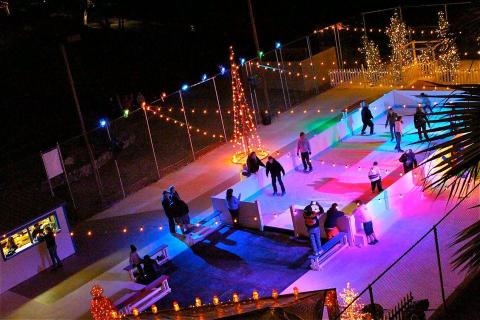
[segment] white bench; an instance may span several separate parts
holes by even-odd
[[[168,277],[164,275],[161,276],[140,290],[130,294],[121,299],[120,301],[115,303],[119,310],[120,314],[128,315],[132,313],[133,309],[136,308],[138,312],[142,312],[147,309],[153,304],[167,295],[171,292],[168,282]]]
[[[168,245],[162,245],[158,248],[147,254],[153,259],[156,260],[158,265],[162,265],[168,261],[169,260],[168,251],[167,252]],[[129,264],[125,267],[122,269],[128,272],[130,280],[135,281],[135,277],[134,273],[136,269],[135,267]]]

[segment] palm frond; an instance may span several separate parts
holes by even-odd
[[[480,185],[480,84],[467,84],[465,85],[448,85],[454,90],[450,95],[433,96],[444,99],[443,103],[439,104],[429,116],[434,118],[429,121],[436,126],[426,130],[431,138],[429,146],[418,152],[430,155],[421,163],[429,167],[425,180],[424,189],[437,190],[437,196],[448,191],[448,200],[461,202],[473,193]],[[480,220],[469,227],[458,233],[452,246],[460,245],[455,253],[452,265],[455,269],[459,268],[472,272],[480,270]],[[433,84],[437,86],[443,85]]]

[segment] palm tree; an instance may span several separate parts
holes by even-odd
[[[454,90],[450,95],[437,96],[445,99],[445,103],[431,114],[437,118],[429,122],[438,123],[437,127],[429,129],[427,132],[437,134],[430,139],[430,146],[419,152],[426,153],[434,152],[432,156],[426,158],[425,163],[431,163],[431,168],[426,178],[426,189],[438,189],[442,192],[449,190],[448,201],[455,199],[460,202],[466,199],[473,194],[480,184],[480,84],[466,84],[464,85],[448,85]],[[480,220],[458,233],[452,245],[460,245],[455,254],[452,264],[455,269],[460,268],[472,273],[480,270]],[[477,211],[480,206],[480,198],[479,203],[475,207]],[[434,85],[443,86],[438,84]]]

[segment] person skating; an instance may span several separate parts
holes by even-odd
[[[380,171],[378,167],[378,163],[375,161],[370,169],[368,173],[368,177],[371,183],[371,188],[372,192],[374,192],[376,187],[379,193],[383,191],[382,182]]]
[[[163,191],[162,206],[164,210],[165,214],[168,219],[169,226],[169,230],[172,234],[176,233],[175,227],[176,227],[175,223],[175,219],[171,206],[170,193],[167,191]]]
[[[395,150],[399,152],[403,152],[403,150],[401,148],[401,139],[403,132],[403,125],[402,116],[398,116],[395,122],[395,131],[396,143]]]
[[[329,240],[335,237],[339,232],[339,230],[337,226],[337,219],[343,216],[345,214],[337,209],[338,205],[337,203],[333,203],[329,209],[328,209],[326,214],[327,214],[324,226],[326,233],[328,241]]]
[[[189,209],[187,204],[179,198],[173,197],[172,200],[171,204],[172,212],[175,218],[175,222],[179,225],[181,229],[183,234],[188,233],[190,229],[190,224]]]
[[[322,252],[319,223],[319,216],[324,213],[324,211],[320,204],[319,205],[316,201],[312,201],[309,205],[304,208],[304,219],[307,229],[311,243],[312,248],[314,255],[320,255]]]
[[[234,196],[233,195],[233,189],[228,189],[226,192],[226,204],[229,211],[231,215],[233,224],[235,225],[238,223],[239,215],[239,207],[241,196],[241,194],[238,195],[238,198]]]
[[[430,129],[430,123],[425,113],[423,112],[421,107],[417,106],[416,111],[414,115],[414,125],[418,132],[419,140],[422,141],[422,132],[426,140],[430,139],[429,138],[427,134],[427,130],[426,128],[427,124]]]
[[[374,125],[372,121],[373,117],[373,116],[368,106],[364,100],[361,103],[362,108],[361,112],[361,116],[363,125],[361,132],[362,135],[365,135],[365,131],[367,127],[367,125],[370,129],[370,135],[374,135]]]
[[[397,117],[397,113],[394,112],[393,108],[389,107],[388,112],[386,118],[385,128],[387,128],[388,125],[389,127],[391,136],[391,140],[389,141],[393,141],[395,138],[395,122]]]
[[[405,174],[412,170],[418,166],[415,154],[412,150],[413,149],[408,149],[407,151],[402,154],[402,155],[399,159],[399,161],[403,163],[404,172]]]
[[[420,96],[422,99],[421,105],[422,105],[425,114],[426,112],[427,114],[427,109],[429,109],[431,113],[432,111],[431,103],[429,99],[425,94],[426,93],[421,93]]]
[[[260,166],[265,167],[265,164],[259,159],[254,151],[249,154],[249,155],[246,163],[248,172],[249,174],[256,173],[259,171]]]
[[[44,237],[43,238],[46,244],[53,265],[53,269],[55,269],[63,266],[63,265],[57,253],[57,247],[55,237],[55,235],[51,227],[47,226],[45,229],[46,233]]]
[[[167,190],[169,194],[170,201],[173,201],[174,198],[181,199],[178,193],[175,188],[176,187],[172,185],[170,186],[169,186]]]
[[[285,188],[282,179],[282,172],[284,177],[285,171],[281,164],[275,159],[271,156],[269,156],[268,159],[266,166],[266,176],[268,177],[269,173],[271,173],[272,182],[273,190],[274,190],[273,195],[276,196],[277,194],[277,188],[276,181],[278,180],[279,183],[282,191],[282,196],[286,194]]]
[[[297,142],[297,156],[301,156],[302,161],[304,169],[304,172],[307,172],[307,168],[308,166],[308,170],[312,171],[313,169],[310,159],[311,151],[311,149],[309,141],[306,137],[304,132],[301,132],[299,138]]]
[[[355,220],[361,223],[362,223],[363,228],[367,238],[368,244],[373,245],[379,242],[374,232],[373,228],[373,224],[371,215],[370,215],[366,206],[362,201],[358,200],[356,202],[357,207],[355,209],[352,214],[355,218]]]

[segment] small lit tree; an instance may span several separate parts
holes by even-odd
[[[456,45],[454,39],[449,32],[449,24],[445,16],[443,11],[438,11],[438,28],[436,31],[437,37],[440,41],[439,50],[438,60],[440,69],[445,75],[448,81],[453,81],[456,72],[459,66],[460,59]]]
[[[354,289],[350,287],[350,283],[347,282],[347,287],[343,289],[343,292],[339,294],[341,298],[343,303],[343,307],[349,307],[342,313],[341,318],[343,320],[361,320],[365,318],[365,314],[361,311],[363,307],[363,304],[359,303],[357,298],[357,294]]]
[[[388,27],[386,32],[389,38],[389,45],[392,51],[391,56],[391,64],[393,79],[394,83],[400,83],[402,79],[402,75],[403,67],[409,65],[413,62],[413,57],[411,52],[407,49],[408,42],[407,38],[408,34],[406,26],[399,14],[396,10],[390,21],[390,26]]]
[[[380,72],[384,69],[384,65],[381,60],[380,53],[378,46],[374,41],[368,39],[367,35],[362,36],[362,46],[361,51],[364,55],[367,69],[366,71],[367,79],[371,85],[376,85],[380,78]]]

